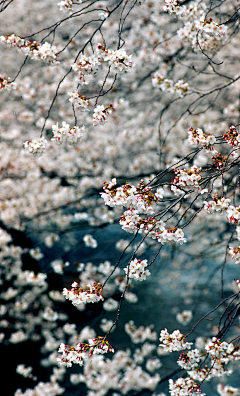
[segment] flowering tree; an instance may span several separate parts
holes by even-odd
[[[82,371],[71,375],[70,380],[73,385],[85,383],[88,396],[116,395],[145,391],[149,394],[163,395],[161,386],[169,380],[170,395],[203,395],[204,384],[211,380],[220,395],[239,395],[240,389],[225,383],[225,376],[236,370],[240,354],[238,317],[239,311],[239,274],[233,275],[231,286],[226,284],[228,263],[240,263],[239,153],[239,72],[238,68],[239,30],[239,0],[196,1],[158,0],[80,1],[65,0],[51,5],[47,2],[0,1],[1,35],[1,61],[0,80],[1,102],[1,226],[0,233],[2,274],[1,339],[5,346],[44,340],[40,351],[49,355],[40,363],[45,367],[54,366],[47,382],[32,374],[32,368],[18,363],[17,373],[39,383],[26,391],[16,390],[15,395],[61,395],[68,367],[83,366]],[[217,303],[200,315],[186,335],[176,328],[172,331],[161,330],[158,350],[156,344],[157,335],[152,326],[136,326],[133,320],[126,321],[124,327],[133,344],[144,343],[132,353],[116,348],[111,333],[124,322],[123,305],[138,301],[137,293],[145,283],[151,284],[151,275],[161,259],[175,252],[180,270],[184,271],[183,263],[191,255],[192,263],[201,265],[204,255],[218,256],[221,275]],[[126,238],[115,241],[119,256],[113,264],[106,260],[98,265],[77,262],[67,281],[64,275],[73,263],[64,260],[66,254],[78,246],[79,241],[67,237],[69,231],[87,228],[109,230],[109,224],[116,223],[126,234]],[[103,318],[100,323],[101,335],[85,325],[80,332],[77,323],[68,323],[69,318],[88,309],[88,303],[99,305],[105,312],[117,310],[114,319]],[[158,356],[180,351],[177,361],[178,367],[160,376],[162,364]],[[53,273],[61,276],[60,287],[41,267],[44,248]],[[177,313],[176,320],[182,326],[190,324],[194,308]],[[87,232],[83,238],[84,247],[96,249],[99,242]],[[204,333],[202,326],[209,320],[215,321],[211,332]],[[50,249],[55,245],[63,252],[53,258]],[[115,353],[111,358],[104,355],[109,352]],[[142,364],[147,357],[146,371]],[[67,309],[58,308],[63,303]],[[63,283],[63,292],[58,291]],[[220,376],[218,384],[213,382]],[[136,286],[136,294],[131,291]]]

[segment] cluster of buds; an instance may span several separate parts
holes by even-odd
[[[178,169],[174,169],[175,174],[175,178],[172,181],[173,186],[171,186],[171,189],[177,194],[181,193],[184,188],[187,187],[200,189],[199,184],[200,180],[201,182],[201,177],[200,173],[201,169],[194,165],[188,170],[184,169],[182,170]]]
[[[84,131],[85,127],[81,127],[75,126],[71,129],[70,125],[63,121],[62,126],[63,127],[59,128],[58,123],[56,125],[52,125],[53,134],[54,136],[51,140],[55,142],[59,145],[63,143],[64,142],[68,143],[70,145],[75,145],[81,141],[83,136],[82,132]]]
[[[212,154],[217,154],[217,151],[213,150],[213,149],[212,145],[216,143],[216,139],[213,135],[205,133],[200,128],[194,129],[191,126],[188,131],[188,141],[190,144],[191,145],[201,145],[207,153],[208,152],[210,151],[214,153]]]
[[[227,132],[223,135],[223,139],[225,139],[229,145],[231,145],[233,147],[240,147],[240,136],[236,129],[236,127],[232,125]]]
[[[210,201],[204,201],[204,209],[209,213],[219,212],[226,211],[229,207],[230,202],[231,200],[223,197],[219,199],[217,194],[214,194],[212,198],[214,199]]]
[[[136,280],[139,280],[142,281],[147,279],[145,278],[151,274],[149,270],[145,268],[148,266],[147,260],[133,259],[126,268],[124,268],[125,273],[128,274],[129,278],[132,278]]]
[[[86,108],[89,106],[89,102],[86,98],[86,96],[82,95],[76,91],[74,92],[69,92],[68,95],[70,96],[69,101],[73,104],[75,108],[80,108],[82,112],[83,111],[88,111],[90,110]]]
[[[176,330],[171,334],[168,333],[167,329],[161,331],[159,340],[164,344],[160,344],[161,347],[163,347],[164,351],[168,352],[179,351],[187,349],[191,349],[191,347],[192,343],[185,342],[185,338],[183,334],[181,334],[179,330]]]
[[[96,126],[99,124],[103,125],[104,124],[107,122],[107,116],[112,113],[112,111],[114,108],[113,104],[111,104],[106,107],[103,106],[105,105],[99,105],[94,109],[93,118],[93,125]]]
[[[71,367],[73,363],[78,364],[81,366],[84,364],[84,360],[91,357],[94,354],[104,354],[108,352],[114,352],[114,350],[107,340],[103,337],[98,337],[96,338],[88,340],[88,343],[80,343],[76,345],[76,347],[71,346],[63,344],[63,342],[60,346],[58,353],[59,352],[63,354],[62,358],[58,358],[57,361],[62,365],[69,367]]]
[[[38,140],[27,141],[23,143],[24,149],[30,153],[33,154],[34,157],[38,157],[42,155],[46,150],[47,140],[43,137]]]
[[[163,197],[165,191],[161,188],[157,189],[155,195],[152,191],[152,187],[147,186],[142,179],[137,187],[131,185],[127,183],[121,187],[116,187],[116,180],[115,178],[109,183],[105,182],[103,187],[104,193],[100,193],[102,198],[104,199],[106,205],[113,207],[119,205],[133,209],[133,208],[137,209],[136,215],[138,213],[154,214],[152,206],[153,202],[158,203]]]
[[[79,286],[77,282],[73,282],[71,291],[65,288],[63,290],[63,294],[65,298],[70,300],[74,306],[76,306],[80,304],[93,303],[101,301],[105,300],[104,299],[102,295],[102,284],[100,283],[94,282],[93,285],[88,284],[89,290],[85,291]]]
[[[16,87],[16,83],[10,81],[10,78],[7,78],[2,75],[0,75],[0,91],[3,90],[9,91],[11,89],[15,89]]]
[[[223,168],[227,163],[227,158],[228,158],[227,156],[223,156],[220,151],[219,153],[213,156],[212,159],[214,159],[214,164],[219,170],[223,169]]]
[[[188,83],[187,83],[182,80],[180,80],[175,83],[172,80],[165,78],[165,72],[157,71],[152,76],[152,83],[154,87],[157,87],[163,91],[169,92],[173,94],[176,93],[179,97],[183,97],[186,93],[188,90]]]
[[[26,41],[22,39],[17,35],[13,34],[14,35],[0,36],[0,41],[8,46],[12,46],[23,52],[33,60],[43,60],[49,65],[53,65],[59,63],[59,57],[57,54],[57,50],[55,46],[50,44],[51,43],[46,42],[43,44],[35,42],[37,41],[31,42],[27,40]]]

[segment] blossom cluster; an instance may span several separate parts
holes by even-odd
[[[77,282],[73,282],[71,291],[65,288],[63,290],[63,294],[65,298],[70,300],[74,306],[76,306],[80,304],[93,303],[101,301],[105,300],[104,299],[101,293],[102,291],[102,287],[101,283],[94,282],[93,285],[89,284],[88,283],[89,290],[84,291],[78,284]]]
[[[205,349],[208,354],[215,359],[224,358],[224,363],[229,363],[227,362],[234,359],[239,360],[240,358],[240,347],[235,347],[231,342],[230,344],[226,342],[221,342],[221,340],[215,337],[213,337],[211,341],[206,344]]]
[[[177,32],[180,39],[188,41],[194,49],[200,50],[204,50],[217,51],[223,43],[225,43],[227,39],[227,26],[223,24],[219,24],[215,22],[212,18],[208,19],[205,18],[206,12],[206,3],[197,1],[187,6],[186,5],[182,5],[176,0],[165,0],[164,10],[179,17],[181,19],[185,21],[185,25],[181,28]]]
[[[165,228],[165,223],[160,220],[159,221],[152,217],[147,218],[143,219],[138,215],[138,211],[133,209],[128,209],[130,210],[125,211],[121,217],[119,223],[125,231],[130,233],[134,233],[138,231],[139,234],[144,234],[154,239],[157,239],[159,243],[166,244],[178,243],[182,244],[186,242],[186,239],[184,238],[184,234],[181,228],[177,228],[175,227],[168,229]]]
[[[137,209],[137,213],[153,214],[153,210],[152,206],[153,202],[158,203],[163,197],[164,192],[162,188],[157,189],[155,195],[152,191],[152,187],[148,186],[141,180],[137,187],[131,185],[127,183],[121,187],[116,187],[117,182],[115,178],[109,183],[105,182],[103,187],[104,193],[100,193],[101,197],[103,198],[106,205],[113,207],[118,205],[130,208],[134,208]]]
[[[240,392],[240,390],[239,388],[235,388],[233,387],[228,385],[218,384],[217,388],[217,392],[221,395],[219,396],[239,396]]]
[[[56,46],[50,44],[50,43],[46,42],[43,44],[35,42],[37,41],[31,42],[27,40],[26,41],[22,39],[18,36],[14,34],[0,37],[0,41],[8,46],[14,47],[23,52],[33,60],[43,60],[49,65],[54,65],[59,63],[59,58],[57,54],[57,50]]]
[[[97,73],[98,69],[98,66],[102,63],[100,63],[98,58],[94,55],[88,57],[81,53],[79,58],[77,62],[73,63],[71,66],[74,71],[79,73],[77,81],[82,85],[88,85],[90,81],[86,81],[85,76],[88,75]]]
[[[212,340],[208,341],[205,347],[205,352],[211,359],[211,363],[210,367],[207,366],[203,367],[199,367],[188,371],[189,376],[194,379],[199,381],[208,380],[214,377],[219,377],[231,374],[233,370],[227,370],[226,365],[231,361],[236,361],[240,359],[240,346],[235,346],[231,343],[223,342],[215,337],[213,337]]]
[[[216,139],[213,135],[209,134],[203,132],[203,130],[199,128],[195,129],[191,127],[190,127],[188,131],[188,141],[190,144],[191,145],[201,145],[204,149],[205,152],[210,152],[213,154],[217,154],[217,152],[215,149],[214,151],[212,146],[216,143]]]
[[[81,127],[81,128],[75,125],[73,128],[69,127],[71,126],[64,121],[63,120],[62,127],[58,127],[58,122],[56,125],[52,125],[52,129],[54,137],[51,140],[55,142],[59,145],[65,142],[73,146],[80,142],[81,141],[83,136],[82,132],[84,131],[85,127]]]
[[[201,180],[201,174],[200,176],[201,167],[197,167],[196,165],[193,165],[189,170],[185,169],[180,170],[179,168],[175,169],[174,170],[175,174],[175,178],[171,181],[173,185],[171,186],[172,192],[173,190],[175,194],[181,194],[185,187],[186,188],[195,188],[200,189],[199,183]]]
[[[106,11],[102,12],[101,12],[98,14],[101,19],[103,20],[107,19],[110,13],[110,12],[107,7]]]
[[[24,149],[30,153],[33,154],[34,157],[38,157],[42,155],[46,150],[47,140],[43,137],[38,140],[27,141],[23,143]]]
[[[108,352],[114,352],[114,350],[107,340],[102,337],[98,337],[96,338],[88,340],[88,343],[80,343],[75,346],[77,347],[70,346],[63,343],[60,346],[58,352],[63,354],[62,358],[58,358],[57,361],[62,365],[69,367],[71,367],[73,363],[78,364],[81,366],[83,365],[85,360],[95,354],[104,354]]]
[[[89,234],[86,234],[83,238],[83,239],[85,246],[93,248],[97,248],[98,244],[96,240]]]
[[[231,361],[236,360],[240,360],[240,348],[237,344],[235,347],[232,343],[223,342],[214,336],[212,339],[207,341],[202,352],[198,348],[182,353],[177,361],[181,368],[187,370],[189,381],[200,381],[209,380],[214,377],[219,377],[232,372],[226,369],[226,365]],[[164,343],[159,345],[169,352],[191,349],[192,343],[186,343],[184,335],[179,332],[179,330],[176,330],[170,335],[166,329],[161,331],[160,336],[160,340]],[[182,388],[174,385],[171,379],[169,382],[170,390],[172,387],[173,395],[179,395],[176,390]],[[206,362],[208,356],[211,360],[210,368],[206,365],[202,366],[200,363],[204,358]],[[181,380],[178,384],[182,386]],[[179,393],[184,395],[189,393]]]
[[[231,204],[227,210],[228,221],[233,224],[238,225],[240,220],[240,205],[235,207],[233,206]]]
[[[228,162],[228,157],[221,154],[221,152],[220,152],[216,154],[211,158],[214,159],[214,164],[217,168],[218,169],[220,170],[224,168],[224,166],[226,166]]]
[[[163,7],[164,11],[166,11],[170,13],[171,15],[172,13],[176,14],[180,12],[180,5],[178,1],[179,0],[165,0],[165,6]]]
[[[174,227],[169,229],[164,228],[156,233],[156,237],[159,243],[160,242],[162,244],[169,244],[178,243],[181,245],[187,241],[185,237],[184,239],[184,234],[181,228],[178,228]]]
[[[175,93],[181,98],[185,95],[188,90],[188,83],[187,83],[182,80],[180,80],[175,83],[172,80],[165,78],[165,73],[164,73],[160,71],[156,71],[152,76],[152,83],[154,87],[157,87],[163,91],[169,92],[173,94]]]
[[[205,396],[205,394],[201,392],[201,391],[198,385],[194,380],[189,377],[185,377],[187,378],[179,378],[174,382],[171,378],[169,381],[169,387],[170,395],[173,396],[186,396],[194,394],[195,395],[201,396]]]
[[[59,145],[65,142],[72,146],[74,146],[81,141],[83,136],[83,132],[85,128],[84,126],[81,127],[75,126],[71,129],[70,125],[63,121],[61,129],[58,125],[58,122],[56,125],[52,125],[53,135],[55,136],[51,140],[55,142]],[[47,140],[43,137],[38,140],[27,141],[22,144],[25,150],[37,157],[41,156],[46,150]]]
[[[89,111],[89,109],[87,107],[89,106],[89,102],[86,98],[86,96],[82,95],[76,91],[72,92],[69,92],[68,95],[70,96],[69,101],[73,104],[75,108],[80,108],[82,112],[83,111]]]
[[[52,380],[54,381],[47,382],[45,383],[41,381],[33,388],[35,389],[28,389],[23,393],[21,389],[17,389],[17,390],[14,394],[14,396],[25,396],[44,395],[54,396],[57,395],[61,395],[65,392],[65,388],[60,387],[60,386],[56,380]]]
[[[59,259],[55,259],[57,260],[53,260],[50,264],[53,269],[54,272],[62,275],[64,274],[64,269],[70,265],[70,263],[69,262],[65,262],[64,264],[63,260]]]
[[[167,352],[179,351],[187,349],[191,349],[191,347],[192,343],[186,342],[183,334],[181,334],[179,330],[176,330],[171,334],[168,333],[167,329],[161,331],[159,340],[163,343],[159,345]]]
[[[236,263],[236,264],[240,264],[240,246],[236,247],[229,247],[229,252],[233,260],[234,259]]]
[[[202,17],[196,24],[196,29],[198,29],[198,31],[202,31],[206,33],[211,36],[214,36],[217,40],[221,40],[221,39],[225,40],[227,35],[227,26],[223,24],[218,24],[211,19],[213,18],[207,19],[203,19]]]
[[[180,323],[184,325],[186,325],[191,321],[193,316],[192,311],[188,310],[185,310],[181,312],[176,315],[176,320]]]
[[[74,63],[71,66],[74,71],[79,73],[77,81],[82,85],[86,85],[90,83],[85,78],[86,75],[96,74],[101,63],[102,62],[108,62],[108,65],[111,66],[116,73],[125,74],[130,73],[135,65],[132,61],[132,55],[128,56],[125,50],[121,49],[117,50],[109,50],[105,48],[100,44],[97,45],[96,53],[91,56],[86,56],[81,52],[79,59]]]
[[[121,394],[128,394],[131,390],[140,391],[143,389],[150,389],[153,393],[160,379],[160,375],[158,374],[151,376],[138,365],[135,356],[132,359],[130,348],[126,351],[122,350],[117,351],[111,359],[107,359],[102,355],[93,355],[91,359],[86,359],[83,369],[83,374],[71,374],[70,381],[75,384],[82,382],[86,384],[89,389],[94,390],[94,393],[99,393],[103,396],[107,395],[110,392],[114,396]],[[154,344],[145,343],[141,350],[143,356],[147,357],[151,352],[153,348],[149,348]],[[165,396],[162,392],[159,396]],[[156,360],[153,364],[157,364]]]
[[[9,91],[11,89],[16,89],[16,84],[15,82],[11,82],[10,79],[11,78],[7,78],[2,75],[0,75],[0,91],[3,90]]]
[[[58,3],[58,4],[60,8],[60,11],[63,11],[64,13],[71,12],[72,10],[73,3],[74,4],[81,4],[82,2],[82,0],[63,0]]]
[[[106,116],[112,113],[112,111],[114,108],[113,104],[111,104],[106,107],[103,105],[99,105],[94,109],[93,118],[93,125],[96,126],[99,124],[103,125],[104,124],[107,122],[107,118]]]
[[[134,278],[132,279],[142,281],[147,279],[145,278],[151,274],[149,270],[145,268],[149,265],[148,264],[147,260],[133,259],[126,268],[124,268],[125,273],[128,274],[129,278]]]
[[[20,36],[13,34],[12,35],[0,36],[0,42],[4,43],[5,44],[10,47],[14,47],[19,50],[21,50],[24,46],[25,42],[24,41]]]
[[[101,61],[107,61],[109,65],[113,67],[113,69],[116,73],[125,74],[132,72],[132,70],[135,66],[135,62],[134,64],[132,60],[132,55],[128,56],[125,50],[124,49],[114,50],[109,50],[105,48],[100,44],[98,44],[97,49],[98,59]]]
[[[188,371],[192,369],[197,367],[201,359],[202,355],[198,349],[196,347],[196,349],[185,352],[181,354],[177,362],[180,367]]]
[[[54,233],[49,233],[45,238],[44,242],[47,247],[50,248],[52,247],[55,242],[59,241],[59,239],[60,239],[58,235]]]
[[[223,135],[223,139],[227,141],[228,144],[235,148],[239,148],[240,146],[240,136],[236,129],[237,128],[233,125],[232,125],[227,132]]]
[[[33,376],[31,372],[32,372],[32,367],[26,367],[25,364],[19,364],[16,369],[16,372],[26,378],[29,378],[33,380],[34,381],[38,380],[37,379],[37,377]]]
[[[125,324],[125,332],[130,336],[131,340],[134,344],[145,342],[147,340],[156,341],[157,339],[157,333],[153,330],[153,326],[145,326],[147,327],[141,326],[137,327],[132,319],[129,322]]]
[[[210,201],[204,201],[204,208],[208,213],[221,212],[225,212],[228,210],[231,200],[223,197],[222,198],[218,198],[218,196],[216,193],[212,198],[214,199]]]
[[[240,240],[240,229],[239,225],[240,217],[240,206],[235,207],[231,205],[230,204],[231,200],[223,197],[219,199],[217,194],[214,194],[213,199],[214,200],[208,201],[204,201],[204,208],[208,213],[221,212],[226,212],[228,219],[229,223],[236,225],[237,239]],[[229,246],[229,252],[233,260],[234,259],[236,263],[236,264],[240,264],[240,246],[234,247]]]

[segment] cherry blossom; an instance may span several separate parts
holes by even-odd
[[[102,287],[101,283],[93,283],[93,285],[88,284],[89,291],[85,291],[79,286],[77,282],[73,282],[71,291],[65,288],[64,287],[63,294],[67,300],[68,298],[72,303],[75,306],[80,304],[91,303],[97,302],[103,300],[103,297],[101,293],[102,289]]]
[[[58,352],[63,354],[62,358],[58,358],[59,363],[64,366],[71,367],[73,363],[81,366],[84,364],[84,360],[91,357],[94,354],[104,354],[108,352],[114,352],[114,350],[110,344],[102,337],[98,337],[96,338],[88,340],[88,343],[80,343],[76,345],[76,347],[61,344]]]
[[[130,277],[128,278],[132,278],[136,280],[140,280],[141,281],[147,279],[145,278],[151,274],[149,270],[145,268],[148,266],[147,260],[143,260],[133,259],[126,268],[124,268],[125,273]]]
[[[12,89],[16,89],[16,83],[10,81],[10,78],[7,78],[1,75],[0,76],[0,90],[4,90],[4,89],[8,91]]]
[[[47,140],[43,137],[38,140],[26,141],[23,145],[25,150],[32,154],[33,154],[34,157],[38,157],[43,155],[45,153],[47,144]]]
[[[70,125],[65,122],[63,122],[61,127],[58,126],[58,122],[57,124],[52,126],[53,133],[54,137],[51,140],[55,142],[59,145],[63,143],[63,142],[67,142],[68,144],[73,146],[80,142],[82,140],[83,134],[82,132],[84,131],[85,127],[81,127],[75,126],[71,129]]]
[[[183,334],[181,334],[179,330],[176,330],[171,334],[168,333],[167,329],[161,331],[159,340],[164,343],[159,345],[165,350],[170,352],[174,351],[178,351],[187,349],[191,349],[191,347],[192,343],[186,342],[185,343],[185,338]]]
[[[99,105],[94,109],[93,118],[93,125],[96,126],[99,124],[103,125],[104,124],[107,122],[107,116],[112,113],[113,108],[114,110],[113,104],[111,104],[105,107],[104,105]]]

